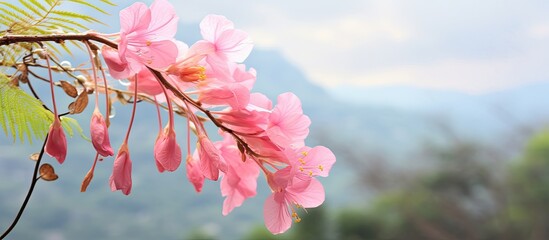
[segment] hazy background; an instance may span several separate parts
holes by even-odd
[[[293,239],[546,239],[549,235],[549,134],[544,130],[549,122],[549,72],[549,1],[332,1],[172,1],[180,16],[179,37],[190,44],[199,39],[198,23],[208,13],[224,14],[239,28],[249,32],[256,46],[246,65],[258,69],[258,79],[254,90],[265,93],[273,99],[282,92],[292,91],[301,97],[305,112],[313,121],[309,145],[326,145],[334,151],[338,159],[330,177],[323,179],[327,194],[324,207],[301,214],[304,220],[281,238]],[[47,158],[61,177],[57,182],[40,182],[20,223],[11,236],[17,239],[265,239],[262,212],[263,201],[270,192],[261,177],[257,195],[225,218],[221,214],[222,200],[217,183],[207,184],[203,193],[195,194],[182,169],[174,173],[158,174],[151,154],[156,133],[149,130],[156,125],[152,107],[141,103],[130,142],[134,167],[134,186],[130,197],[110,192],[107,181],[112,169],[112,157],[100,163],[87,193],[79,193],[80,182],[92,163],[94,154],[91,145],[77,137],[70,140],[68,158],[62,166]],[[3,229],[13,218],[26,192],[33,165],[26,157],[39,149],[39,144],[21,145],[1,136],[0,141],[0,225]],[[117,113],[111,128],[113,147],[119,145],[127,124],[130,107],[117,105]],[[96,26],[96,30],[109,33],[118,31],[118,11],[131,3],[122,1],[110,17],[100,17],[112,27]],[[85,112],[78,118],[86,133],[90,114]],[[185,134],[181,118],[178,133],[182,144]]]

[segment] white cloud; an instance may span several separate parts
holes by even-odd
[[[193,0],[175,3],[183,22],[197,22],[208,13],[224,14],[234,21],[236,26],[249,32],[258,47],[267,47],[279,49],[317,83],[328,87],[340,84],[365,85],[404,84],[428,87],[457,89],[472,92],[487,91],[534,81],[549,80],[546,69],[549,63],[547,43],[549,39],[549,2],[535,0],[502,2],[495,0],[480,1],[468,0],[447,2],[410,0],[378,1],[292,1],[288,0],[270,1],[254,1],[248,0],[232,1]]]

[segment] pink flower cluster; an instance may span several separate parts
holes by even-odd
[[[256,71],[241,64],[251,52],[253,45],[247,33],[234,27],[233,23],[223,16],[209,15],[202,20],[200,27],[203,39],[189,46],[174,39],[178,19],[172,6],[165,0],[157,0],[149,7],[142,3],[136,3],[120,12],[121,29],[117,39],[118,49],[103,45],[101,51],[112,78],[129,80],[129,89],[138,95],[156,99],[157,104],[166,104],[169,114],[168,124],[160,130],[154,148],[154,156],[159,172],[176,171],[182,162],[182,151],[176,137],[174,113],[175,106],[187,116],[188,135],[193,131],[196,136],[196,148],[193,152],[187,146],[186,169],[188,179],[199,193],[202,189],[205,179],[216,181],[220,179],[221,196],[225,197],[222,213],[227,216],[235,207],[241,206],[246,199],[256,195],[258,174],[263,173],[272,193],[265,201],[264,214],[266,227],[274,234],[284,233],[294,221],[299,222],[298,209],[316,207],[323,203],[325,196],[324,187],[315,177],[326,177],[336,160],[334,154],[324,146],[305,147],[305,140],[309,132],[310,120],[303,112],[299,98],[291,92],[279,95],[275,106],[264,94],[251,92],[256,78]],[[115,158],[110,184],[113,191],[120,190],[126,195],[130,193],[132,188],[130,155],[126,138]],[[91,124],[93,145],[101,156],[113,155],[105,123],[97,111]],[[203,118],[208,118],[218,125],[222,141],[212,142],[204,126]]]

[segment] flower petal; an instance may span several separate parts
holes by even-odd
[[[272,193],[266,200],[264,206],[264,217],[265,225],[270,232],[274,234],[278,234],[283,233],[290,228],[292,223],[292,219],[287,208],[287,206],[284,201],[282,193]]]

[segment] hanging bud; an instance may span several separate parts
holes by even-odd
[[[173,128],[166,127],[159,135],[155,144],[154,149],[154,156],[159,172],[163,172],[165,170],[172,172],[176,170],[179,166],[181,162],[182,158],[181,149],[176,140],[176,136]]]
[[[115,155],[111,146],[107,126],[104,118],[97,108],[96,108],[92,114],[92,118],[90,122],[90,131],[92,143],[96,151],[102,156],[110,156]]]
[[[56,158],[61,165],[64,161],[67,153],[67,143],[65,135],[59,119],[55,115],[55,119],[50,128],[46,142],[45,148],[45,152],[52,157]]]

